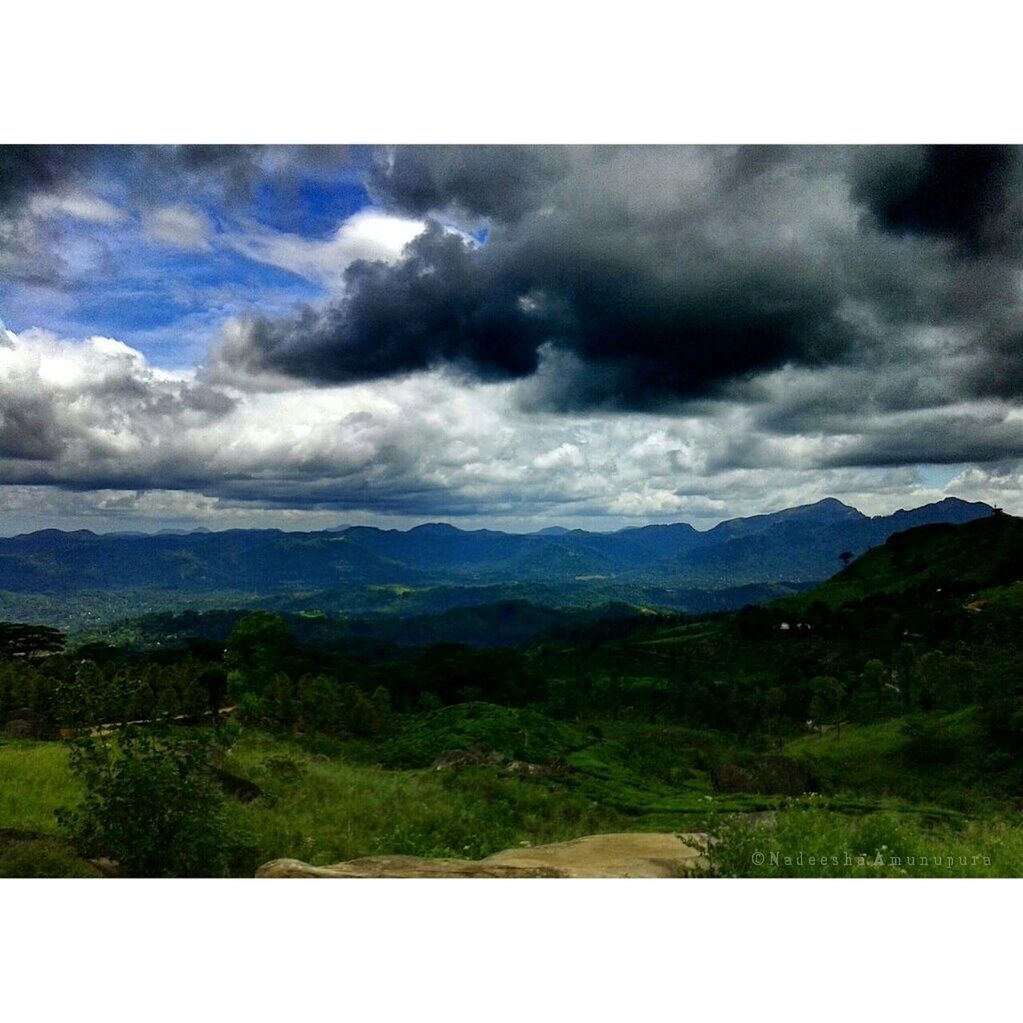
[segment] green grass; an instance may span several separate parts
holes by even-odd
[[[58,807],[75,802],[80,798],[81,789],[67,770],[67,746],[57,742],[9,741],[0,740],[0,829],[14,829],[44,834],[57,834],[54,812]]]
[[[997,579],[1019,563],[1019,553],[1023,537],[1023,521],[1006,514],[978,519],[961,525],[931,525],[918,527],[895,535],[883,544],[871,549],[845,569],[808,593],[778,601],[777,606],[801,609],[819,600],[834,607],[874,594],[899,592],[942,579],[958,579],[981,590],[992,586]]]
[[[494,751],[508,758],[540,762],[556,757],[563,757],[587,744],[587,737],[578,729],[531,710],[508,708],[482,702],[472,702],[451,706],[406,720],[402,734],[372,750],[372,760],[389,767],[429,767],[442,752],[473,747]]]
[[[299,743],[243,730],[232,748],[225,766],[259,785],[266,795],[246,805],[229,800],[231,818],[255,850],[254,864],[278,857],[295,857],[319,864],[381,853],[479,858],[508,847],[565,840],[600,831],[618,830],[623,822],[616,812],[561,784],[544,779],[522,778],[492,767],[445,773],[422,770],[389,770],[308,753]],[[53,810],[77,802],[80,791],[67,769],[67,748],[56,742],[11,742],[0,745],[0,828],[24,834],[58,835]],[[0,854],[0,876],[14,872]]]
[[[920,818],[883,812],[854,816],[838,812],[823,799],[816,797],[800,800],[764,820],[734,819],[718,827],[711,855],[713,872],[728,877],[1023,877],[1023,829],[1010,819],[992,818],[937,825]]]
[[[977,594],[976,601],[976,606],[982,609],[990,607],[1008,611],[1023,611],[1023,582],[1016,582],[1010,585],[986,589]]]
[[[0,878],[93,878],[102,876],[99,871],[88,862],[80,858],[67,843],[58,838],[37,836],[23,833],[0,833]]]
[[[67,747],[60,743],[0,740],[0,877],[95,877],[99,874],[91,865],[77,856],[59,836],[54,814],[56,808],[76,802],[80,797],[80,787],[67,769]]]
[[[569,725],[535,714],[477,703],[406,719],[404,736],[391,737],[386,747],[415,752],[419,763],[429,763],[440,748],[475,745],[521,756],[527,730],[533,760],[564,755],[573,770],[558,777],[520,777],[495,764],[462,770],[386,769],[371,760],[382,746],[322,740],[292,740],[238,728],[224,767],[258,784],[264,795],[246,804],[229,799],[230,816],[252,853],[236,872],[248,876],[257,864],[288,856],[319,864],[383,854],[480,858],[505,848],[565,840],[596,832],[709,830],[716,834],[715,869],[722,874],[777,876],[1023,875],[1023,835],[996,791],[979,787],[986,753],[976,720],[970,712],[932,717],[942,733],[952,737],[957,754],[944,764],[914,762],[902,719],[791,740],[784,751],[809,766],[826,795],[799,799],[713,791],[705,769],[711,759],[741,755],[725,736],[710,731],[624,721]],[[75,802],[80,792],[67,769],[67,748],[59,742],[0,742],[0,876],[84,876],[96,873],[60,841],[52,811]],[[840,863],[809,863],[810,849],[840,857]],[[756,864],[751,857],[757,850],[793,860]]]
[[[933,714],[912,719],[897,718],[870,725],[843,726],[840,734],[834,731],[799,738],[787,743],[784,752],[805,765],[824,793],[855,793],[863,796],[894,797],[911,801],[937,803],[953,809],[971,812],[1005,805],[1006,797],[1018,787],[1020,769],[1014,760],[1003,765],[992,751],[973,710],[969,709],[946,715]],[[907,731],[908,723],[921,722],[942,741],[937,757],[920,757]]]
[[[268,796],[235,810],[255,839],[261,861],[281,857],[295,857],[319,864],[381,853],[478,858],[511,846],[559,841],[618,827],[617,814],[558,784],[515,776],[490,767],[459,771],[391,770],[308,755],[299,744],[255,733],[244,733],[231,751],[230,766],[263,787]],[[281,758],[286,758],[297,768],[281,771]]]

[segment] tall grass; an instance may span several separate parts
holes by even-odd
[[[399,854],[478,859],[505,848],[565,840],[599,832],[637,830],[683,831],[710,828],[718,838],[711,854],[715,873],[728,876],[896,877],[901,876],[1023,876],[1023,830],[1002,811],[990,810],[983,819],[962,820],[938,807],[862,795],[782,799],[715,793],[694,767],[706,737],[681,730],[627,728],[598,740],[571,756],[576,772],[559,779],[518,777],[493,766],[458,771],[390,770],[346,758],[340,745],[316,754],[304,744],[246,730],[238,731],[224,767],[258,784],[264,795],[246,804],[229,798],[230,818],[252,849],[251,861],[238,864],[237,873],[250,875],[257,863],[290,856],[321,865],[368,855]],[[82,793],[67,768],[67,748],[58,742],[0,742],[0,876],[77,876],[93,872],[59,841],[53,810],[76,803]],[[842,741],[808,739],[805,745],[834,754],[833,768],[864,762],[866,735],[843,731]],[[901,740],[894,730],[887,738],[895,748]],[[743,815],[735,810],[767,810],[771,812]],[[29,833],[51,837],[32,840]]]
[[[564,840],[618,826],[616,814],[557,784],[505,775],[483,768],[455,772],[395,771],[308,756],[298,745],[264,735],[245,733],[231,750],[230,766],[263,787],[266,796],[234,811],[248,828],[262,860],[294,856],[319,865],[367,855],[387,854],[479,858],[512,846]]]
[[[75,802],[81,797],[81,788],[68,769],[67,747],[58,742],[0,741],[0,829],[13,829],[54,835],[57,831],[54,811],[60,806]]]
[[[994,818],[951,824],[930,824],[923,818],[884,812],[853,816],[831,810],[811,797],[760,821],[736,818],[717,829],[716,841],[711,850],[712,870],[719,875],[735,877],[1023,877],[1023,830],[1010,820]]]

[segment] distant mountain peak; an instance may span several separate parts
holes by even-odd
[[[456,534],[463,531],[449,523],[441,522],[431,522],[429,523],[424,523],[412,528],[407,532],[421,535],[425,534],[444,535]]]
[[[888,516],[875,516],[876,519],[888,518],[922,523],[930,521],[947,521],[958,522],[980,517],[983,513],[994,514],[994,507],[984,502],[970,502],[954,496],[950,496],[912,509],[901,508]]]
[[[826,497],[815,502],[787,509],[777,514],[810,515],[817,515],[823,513],[830,517],[837,517],[845,519],[852,519],[867,518],[864,514],[854,507],[834,497]]]
[[[978,501],[968,501],[958,497],[953,496],[949,496],[937,501],[921,507],[926,508],[935,508],[939,507],[946,508],[968,508],[972,509],[985,508],[989,509],[993,512],[994,508],[986,502]]]

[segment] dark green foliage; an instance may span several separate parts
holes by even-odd
[[[536,762],[565,757],[571,752],[587,744],[587,739],[580,730],[530,710],[518,710],[485,703],[468,703],[441,709],[417,718],[401,736],[380,746],[375,752],[376,759],[391,767],[429,767],[441,753],[452,750],[475,748],[498,753],[507,758]]]
[[[982,588],[1002,585],[1023,578],[1023,520],[1007,515],[989,515],[961,525],[941,524],[926,525],[890,536],[886,542],[863,555],[846,569],[814,591],[812,597],[791,599],[792,606],[805,606],[812,600],[821,600],[833,607],[879,593],[932,594],[939,589],[953,589],[964,595]]]
[[[54,837],[20,833],[0,830],[0,878],[27,878],[100,877],[100,872],[87,861],[76,855],[73,849],[65,842]]]
[[[101,699],[103,677],[94,661],[85,660],[79,663],[72,673],[56,686],[56,698],[60,724],[67,726],[81,726],[97,722],[100,716],[98,712]]]
[[[831,725],[840,730],[842,720],[845,713],[845,687],[837,678],[822,675],[811,680],[810,684],[812,695],[809,707],[810,718],[819,725]]]
[[[784,846],[823,819],[821,835],[883,845],[885,835],[923,841],[924,831],[903,828],[887,811],[941,821],[971,813],[1007,813],[1023,789],[1023,590],[1018,582],[1019,521],[1000,516],[963,526],[917,528],[860,557],[829,584],[803,598],[692,619],[653,613],[566,620],[531,645],[515,649],[493,644],[546,617],[512,600],[445,615],[445,629],[469,625],[466,644],[404,645],[413,636],[434,637],[437,622],[393,613],[386,626],[357,635],[351,621],[317,610],[314,597],[295,594],[296,614],[212,612],[152,617],[119,644],[89,645],[64,655],[0,657],[0,725],[15,719],[15,735],[52,736],[60,725],[88,726],[178,714],[193,722],[235,700],[241,709],[218,729],[239,750],[256,745],[247,760],[188,761],[188,799],[165,804],[219,806],[203,820],[261,820],[261,854],[307,858],[394,852],[476,855],[540,835],[565,837],[583,827],[683,830],[716,826],[736,811],[779,811],[775,836]],[[111,854],[114,843],[152,849],[115,785],[147,791],[173,782],[176,760],[115,739],[75,754],[79,776],[107,794],[93,799],[91,828],[75,825],[79,848]],[[171,866],[135,865],[134,871],[246,870],[227,833],[210,845],[186,823],[179,831],[200,850],[220,849],[213,867],[196,868],[186,855]],[[784,816],[808,789],[832,801],[825,818]],[[838,826],[830,814],[863,814],[882,807],[867,826]],[[358,778],[360,823],[351,831],[351,786]],[[730,528],[735,542],[757,543],[748,523]],[[391,602],[420,600],[398,586],[384,587]],[[459,750],[470,754],[443,758],[447,770],[428,770],[443,754]],[[541,767],[507,769],[513,759]]]
[[[84,783],[86,796],[79,807],[58,811],[58,819],[69,839],[84,857],[112,857],[126,877],[179,877],[224,876],[229,870],[236,843],[230,833],[222,796],[210,774],[215,736],[205,731],[178,732],[165,726],[127,727],[111,739],[88,738],[76,741],[71,752],[70,769]]]
[[[717,828],[716,841],[709,850],[712,874],[734,877],[994,877],[1019,876],[1023,868],[1023,833],[1009,821],[933,823],[914,815],[880,812],[849,814],[817,797],[798,800],[776,814],[768,827],[755,820],[734,818]]]
[[[906,740],[903,752],[910,761],[923,765],[934,765],[947,764],[955,758],[957,752],[956,735],[946,727],[942,720],[921,716],[907,719],[902,727]]]
[[[8,622],[0,622],[0,657],[15,657],[20,656],[34,658],[60,652],[64,647],[66,638],[59,630],[42,625],[36,625]]]
[[[230,697],[237,703],[245,703],[247,707],[256,706],[266,697],[274,677],[288,667],[289,657],[294,648],[294,640],[282,618],[270,612],[256,612],[241,618],[228,639],[225,654],[225,665],[228,671],[228,689]]]

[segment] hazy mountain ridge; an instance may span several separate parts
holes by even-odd
[[[872,519],[834,499],[764,515],[729,520],[702,532],[685,523],[629,528],[608,534],[577,530],[515,534],[491,530],[465,531],[445,523],[430,523],[405,531],[359,526],[336,532],[289,533],[277,530],[239,530],[134,536],[46,530],[0,540],[0,589],[16,593],[70,594],[89,590],[134,589],[205,592],[231,589],[259,593],[342,588],[381,584],[403,585],[534,583],[562,586],[607,582],[715,590],[765,583],[805,583],[827,579],[841,566],[837,555],[847,550],[857,556],[901,530],[928,523],[956,523],[991,515],[991,506],[952,499]]]

